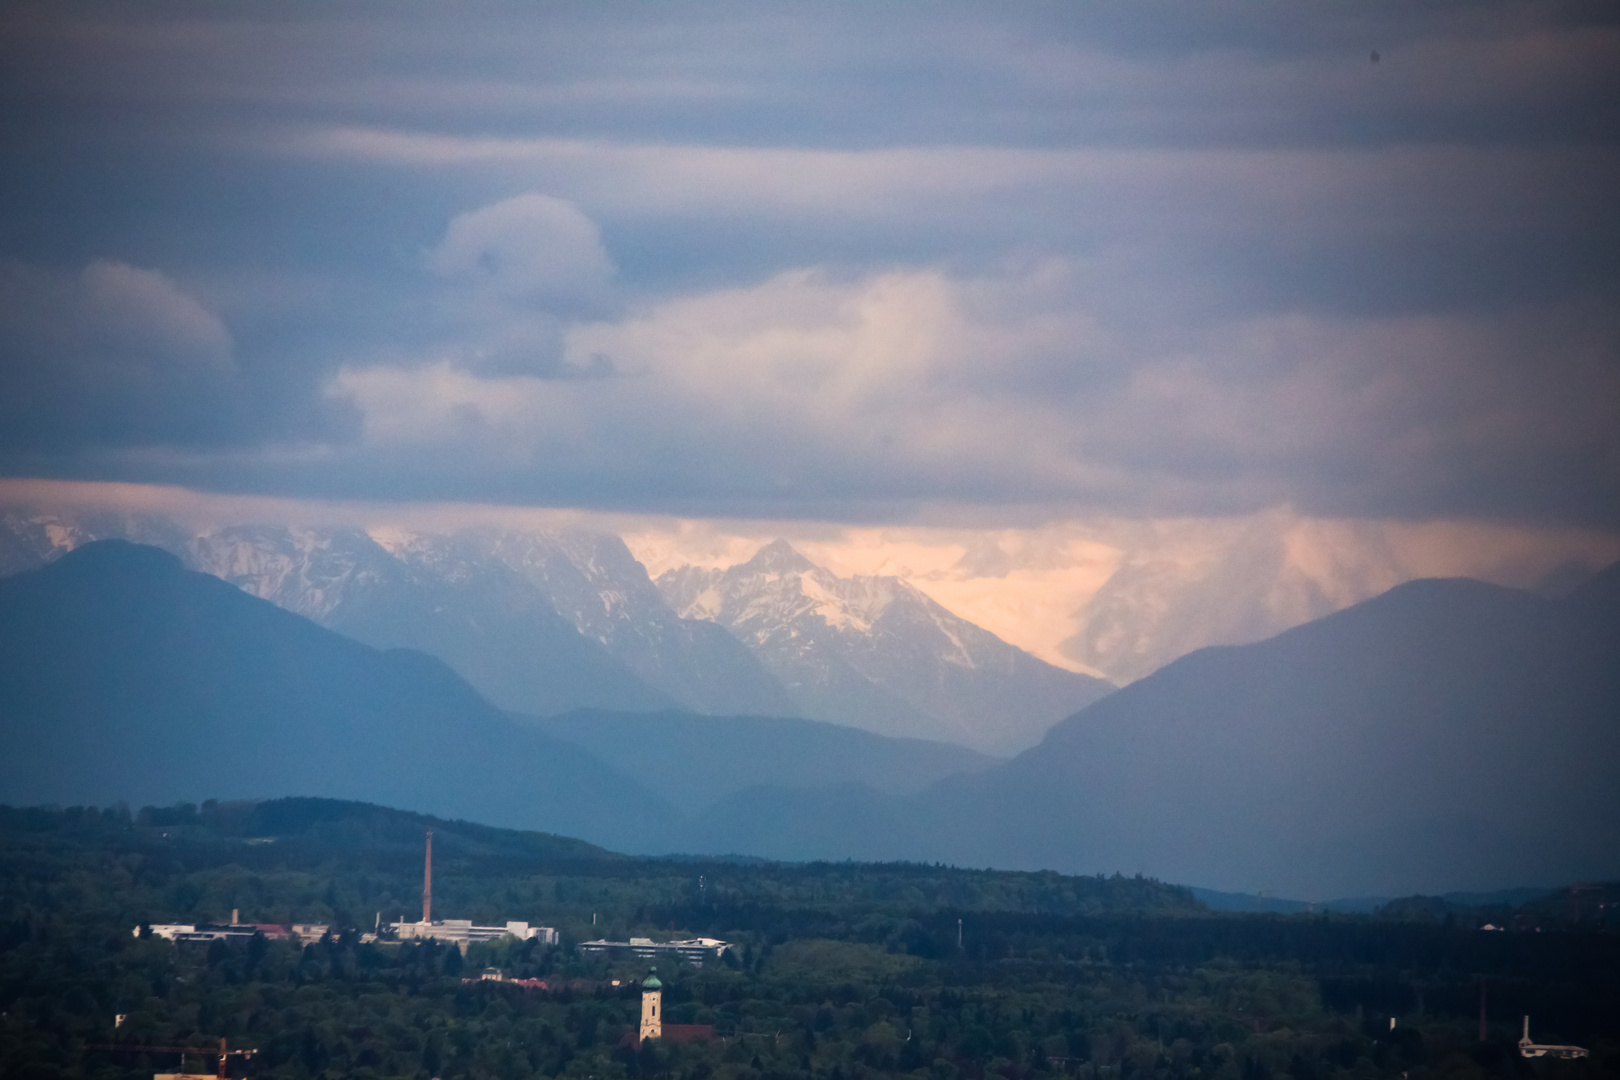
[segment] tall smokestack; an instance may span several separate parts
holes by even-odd
[[[423,912],[422,919],[423,923],[431,923],[432,885],[432,830],[428,829],[426,835],[426,853],[423,895]]]

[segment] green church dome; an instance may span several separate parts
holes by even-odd
[[[661,981],[656,977],[656,968],[654,968],[642,985],[646,989],[661,989],[662,985]]]

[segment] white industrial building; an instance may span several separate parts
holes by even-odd
[[[545,945],[556,945],[559,940],[558,930],[550,927],[533,926],[523,921],[508,921],[502,926],[477,926],[470,920],[452,920],[425,922],[398,922],[389,924],[389,928],[400,941],[415,940],[432,940],[455,944],[464,949],[468,944],[491,941],[509,935],[519,940],[538,940]]]
[[[415,922],[397,922],[388,924],[388,928],[399,941],[430,940],[454,944],[464,953],[470,944],[490,941],[509,935],[519,940],[538,940],[545,945],[556,945],[559,940],[558,930],[550,927],[533,926],[523,921],[508,921],[502,926],[476,926],[469,920],[432,920],[432,830],[426,832],[422,920]]]
[[[151,935],[176,942],[209,942],[217,940],[235,940],[244,941],[259,933],[272,940],[296,939],[302,943],[318,942],[329,930],[328,924],[295,923],[290,925],[241,923],[234,921],[228,924],[151,924],[150,929]],[[140,937],[141,926],[135,926],[133,936]]]
[[[649,938],[633,937],[627,942],[599,940],[580,943],[580,951],[594,953],[628,952],[642,960],[655,960],[661,956],[677,956],[696,966],[702,966],[710,956],[717,958],[731,947],[730,943],[719,939],[698,938],[659,942]]]

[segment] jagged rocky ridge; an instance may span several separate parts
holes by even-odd
[[[805,716],[846,722],[893,737],[943,738],[990,753],[1011,754],[1034,745],[1053,724],[1114,689],[1108,682],[1052,666],[945,609],[911,584],[889,576],[839,577],[814,564],[780,538],[762,548],[750,561],[724,570],[686,567],[661,574],[656,584],[675,611],[686,617],[716,621],[743,642],[781,682]]]
[[[629,711],[680,709],[715,715],[800,716],[902,737],[954,742],[990,754],[1009,754],[1033,744],[1052,723],[1112,689],[1107,683],[1053,667],[945,610],[916,589],[894,578],[836,578],[778,541],[730,572],[682,571],[653,583],[619,537],[582,531],[522,532],[472,528],[451,535],[237,524],[198,533],[161,517],[107,513],[28,515],[12,511],[0,531],[0,570],[31,568],[92,539],[112,537],[152,543],[180,556],[185,563],[376,648],[414,648],[438,656],[501,708],[537,716],[581,708]]]

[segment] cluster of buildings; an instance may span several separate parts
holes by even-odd
[[[385,937],[399,941],[432,941],[455,945],[465,954],[469,945],[509,936],[520,941],[537,941],[549,947],[560,943],[556,928],[530,925],[527,921],[507,921],[500,925],[481,926],[464,919],[432,919],[432,830],[426,834],[422,919],[412,922],[378,923],[375,933],[361,935],[361,942],[373,942]],[[329,925],[310,923],[276,924],[240,923],[238,910],[233,910],[230,924],[153,924],[150,933],[175,942],[210,942],[218,940],[245,940],[259,933],[271,940],[293,940],[304,943],[319,941],[332,930]],[[628,941],[595,940],[582,943],[578,948],[585,953],[629,955],[644,961],[678,958],[700,968],[710,958],[719,958],[732,945],[724,940],[702,937],[662,942],[643,937],[633,937]],[[658,984],[654,976],[648,984],[655,991]],[[140,936],[142,928],[137,925],[133,934]],[[656,1020],[657,1004],[653,1005]]]
[[[177,942],[210,942],[218,940],[246,940],[258,933],[271,940],[295,940],[305,944],[318,941],[331,930],[328,924],[305,923],[279,924],[240,923],[238,909],[233,909],[230,924],[153,924],[149,927],[151,935]],[[135,926],[133,936],[140,937],[142,926]]]
[[[432,833],[429,829],[426,840],[422,920],[414,922],[396,922],[388,924],[386,932],[397,941],[429,940],[456,945],[464,954],[470,944],[490,941],[506,936],[525,941],[537,940],[546,946],[559,943],[559,932],[552,927],[532,926],[527,921],[507,921],[497,926],[480,926],[467,919],[433,920],[432,915]],[[305,943],[321,940],[331,929],[327,924],[297,923],[286,926],[275,924],[240,923],[238,910],[233,910],[230,924],[155,924],[150,927],[151,934],[176,942],[210,942],[218,940],[246,940],[259,933],[272,940],[295,940]],[[379,920],[377,932],[361,935],[361,942],[375,942],[385,933]],[[142,927],[136,926],[133,934],[139,938]]]
[[[533,926],[523,921],[507,921],[501,926],[477,926],[470,920],[432,920],[432,830],[427,830],[426,837],[422,919],[417,922],[396,922],[388,925],[388,929],[397,940],[429,940],[456,945],[464,954],[470,944],[490,941],[509,935],[519,940],[538,940],[545,945],[556,945],[560,939],[557,930],[551,927]]]

